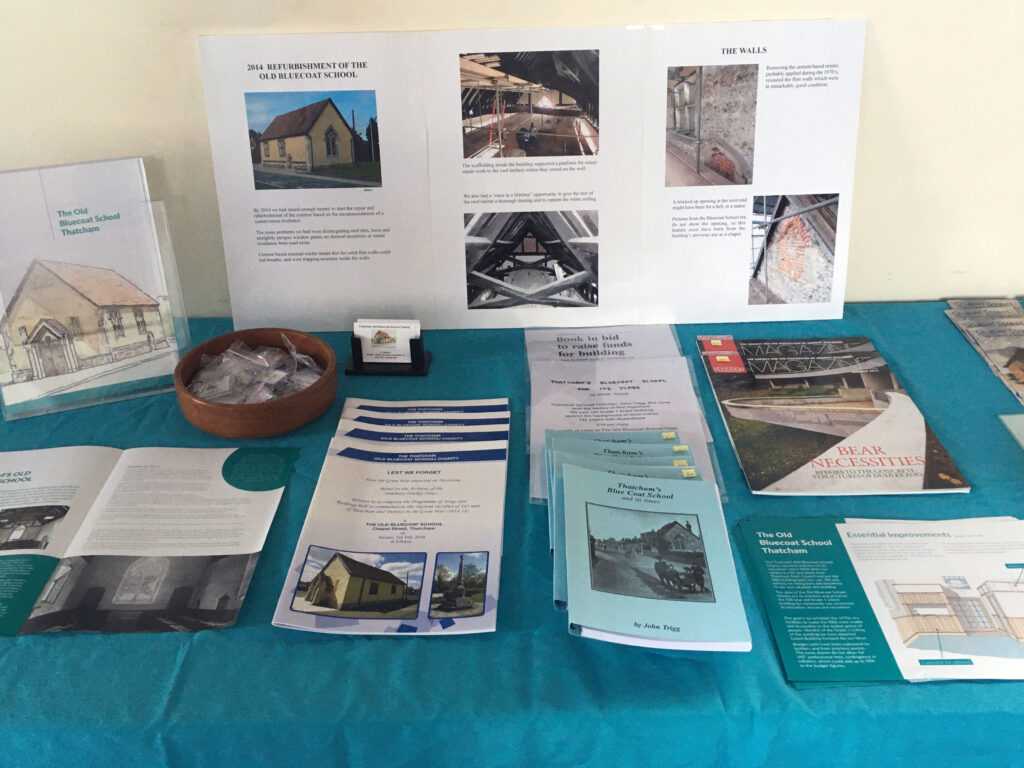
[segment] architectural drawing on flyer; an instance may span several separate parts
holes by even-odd
[[[36,505],[38,506],[15,507],[0,509],[0,551],[27,550],[45,550],[49,544],[52,535],[69,511],[68,505]]]
[[[461,54],[459,60],[461,90],[463,158],[551,157],[598,154],[599,94],[599,52],[595,50],[560,50]]]
[[[82,631],[113,632],[182,631],[227,627],[235,623],[259,555],[253,554],[194,556],[77,556],[62,559],[50,576],[21,632]]]
[[[708,563],[697,514],[671,514],[615,507],[586,502],[586,510],[590,557],[590,579],[593,590],[635,597],[696,602],[716,602],[708,571]]]
[[[467,214],[465,231],[467,302],[468,309],[490,309],[531,305],[557,307],[596,307],[598,303],[598,212],[594,210],[578,211],[532,211]]]
[[[954,653],[959,655],[1024,658],[1024,586],[1018,573],[1017,579],[986,579],[972,589],[967,579],[961,576],[946,576],[912,582],[890,579],[876,580],[875,585],[905,646],[913,649]]]
[[[440,552],[436,555],[430,602],[429,616],[433,619],[452,618],[484,615],[489,552],[482,552]]]
[[[291,605],[292,610],[344,618],[374,619],[417,618],[426,557],[426,553],[375,553],[344,551],[310,545]]]
[[[712,66],[674,66],[667,69],[667,84],[665,165],[665,187],[673,187],[744,184],[752,184],[754,177],[754,146],[759,67],[756,63]]]
[[[370,90],[315,92],[245,92],[245,104],[255,189],[302,189],[381,186],[381,168],[376,93]]]
[[[5,402],[9,405],[29,400],[162,373],[176,362],[177,356],[171,312],[167,295],[153,295],[113,269],[37,258],[30,263],[11,299],[0,327],[5,360],[0,365],[0,378]]]
[[[754,196],[751,223],[751,259],[748,303],[752,305],[826,303],[831,301],[834,282],[837,219],[840,197],[836,194]]]

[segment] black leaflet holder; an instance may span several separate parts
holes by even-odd
[[[423,340],[422,335],[416,338],[410,339],[410,347],[411,363],[394,363],[364,362],[362,351],[362,340],[353,333],[351,339],[352,355],[347,362],[344,371],[345,375],[384,376],[425,376],[428,372],[431,359],[431,353],[423,350]]]

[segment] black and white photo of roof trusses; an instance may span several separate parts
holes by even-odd
[[[495,53],[469,53],[460,55],[460,68],[463,152],[464,158],[498,158],[596,155],[598,151],[599,101],[599,55],[597,50],[565,50],[561,51],[526,51]]]
[[[468,309],[493,309],[532,305],[563,307],[593,307],[598,305],[598,211],[489,212],[468,215],[465,229]]]

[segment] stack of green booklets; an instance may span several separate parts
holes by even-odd
[[[545,437],[549,530],[553,561],[553,594],[556,607],[568,612],[570,633],[616,643],[682,650],[750,651],[750,638],[716,483],[702,480],[689,445],[680,442],[678,430],[596,433],[547,430]]]
[[[768,517],[753,517],[739,524],[740,535],[756,590],[760,593],[788,681],[798,687],[802,686],[966,679],[1024,679],[1024,521],[1009,517],[933,521]]]

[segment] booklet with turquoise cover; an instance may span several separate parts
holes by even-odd
[[[679,650],[750,651],[751,640],[716,484],[704,481],[625,477],[619,474],[566,465],[563,471],[570,632],[583,636],[617,643]]]

